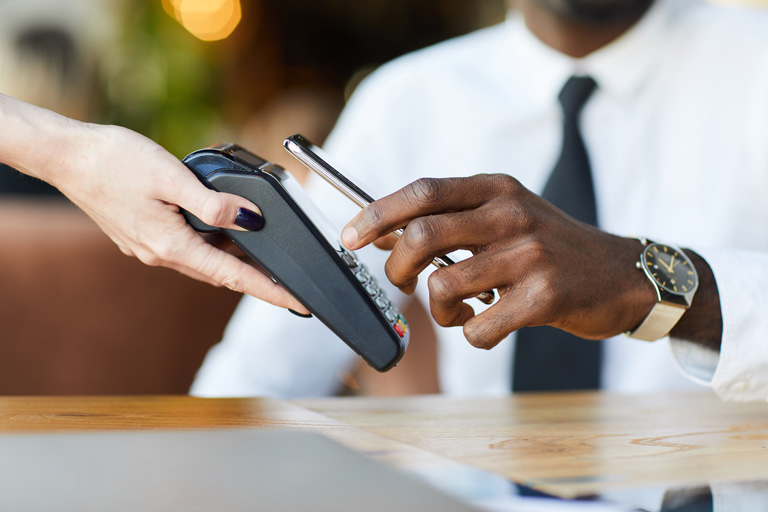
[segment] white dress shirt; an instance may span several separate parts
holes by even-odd
[[[599,85],[582,112],[581,125],[592,166],[600,227],[613,234],[639,236],[692,249],[707,259],[717,280],[724,324],[721,354],[709,352],[685,342],[664,340],[651,343],[620,337],[606,341],[602,380],[604,389],[623,392],[649,392],[711,385],[717,394],[727,400],[768,400],[768,13],[720,8],[694,0],[659,0],[639,23],[618,40],[583,59],[573,59],[552,50],[529,32],[520,14],[511,14],[505,23],[404,56],[380,68],[359,86],[325,145],[335,162],[375,197],[385,195],[420,177],[464,176],[479,173],[508,173],[539,194],[559,155],[562,116],[556,96],[570,75],[589,74]],[[279,396],[314,396],[332,393],[357,356],[315,319],[302,319],[246,296],[234,316],[221,343],[210,351],[191,391],[202,396],[272,395]],[[509,392],[514,335],[490,351],[476,350],[465,341],[461,328],[438,328],[440,384],[443,392],[454,395],[495,395]],[[359,210],[350,202],[319,179],[310,181],[309,190],[339,229]],[[359,254],[382,284],[385,252],[368,247]],[[390,286],[389,297],[402,305],[406,298]],[[426,302],[425,272],[416,295]],[[484,306],[474,299],[469,301],[478,312]]]

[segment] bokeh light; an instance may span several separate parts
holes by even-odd
[[[224,39],[234,31],[242,18],[240,0],[163,0],[163,6],[166,11],[177,20],[192,34],[203,41],[212,41]]]

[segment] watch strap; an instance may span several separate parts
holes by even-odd
[[[687,310],[685,307],[657,302],[651,311],[641,324],[634,330],[626,334],[630,337],[646,341],[655,341],[668,335],[671,330]]]

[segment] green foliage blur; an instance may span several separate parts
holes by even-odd
[[[189,33],[163,9],[160,1],[135,0],[126,3],[119,19],[117,42],[108,52],[103,65],[104,89],[103,122],[125,126],[151,138],[180,158],[194,150],[218,142],[227,131],[216,105],[218,96],[217,63],[209,43],[202,42]]]

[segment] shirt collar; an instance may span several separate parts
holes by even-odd
[[[677,0],[657,0],[639,22],[614,42],[581,59],[571,58],[547,46],[528,30],[521,14],[512,10],[507,18],[508,44],[506,58],[511,60],[511,67],[518,76],[516,82],[532,100],[543,105],[552,104],[556,99],[562,87],[571,75],[590,75],[597,81],[600,93],[620,97],[626,97],[635,94],[652,73],[655,62],[660,61],[660,54],[664,46],[663,39],[673,11],[671,4]],[[527,80],[519,80],[519,76],[524,76]]]

